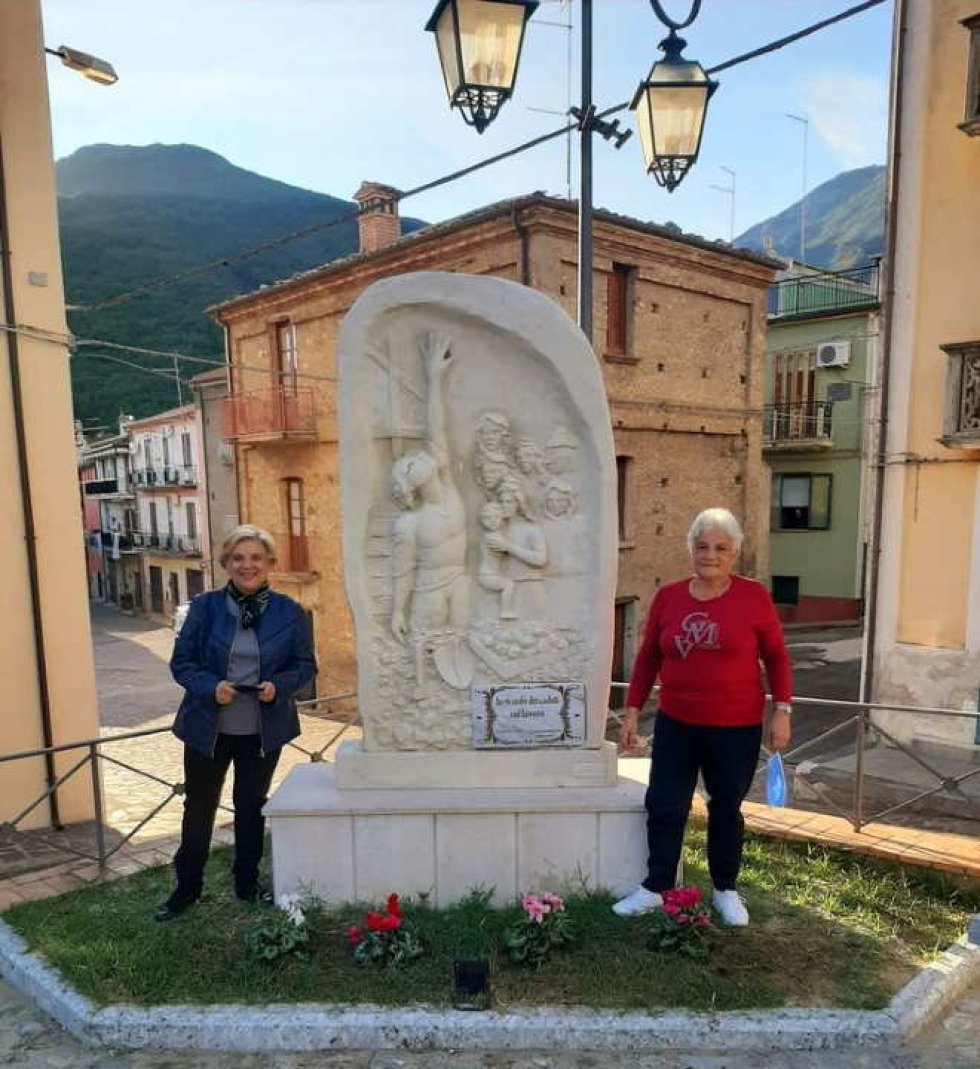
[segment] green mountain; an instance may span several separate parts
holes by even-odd
[[[808,193],[806,200],[806,262],[812,266],[836,269],[865,265],[871,257],[882,253],[884,241],[886,174],[884,166],[871,166],[841,173]],[[801,208],[798,201],[784,211],[750,228],[734,239],[736,245],[762,251],[766,239],[771,240],[777,254],[800,259]]]
[[[113,146],[93,144],[56,163],[60,227],[70,328],[76,336],[221,360],[224,347],[220,331],[202,312],[208,305],[317,266],[358,250],[357,224],[354,218],[339,222],[357,207],[353,202],[294,187],[236,167],[217,154],[192,145]],[[121,410],[140,417],[178,404],[172,361],[86,346],[78,350],[71,363],[76,418],[113,427]],[[186,271],[182,281],[96,311],[71,310],[71,306],[90,305]],[[289,233],[337,220],[333,226],[234,263],[236,255]],[[208,366],[181,361],[177,368],[184,381]],[[228,264],[213,271],[194,273],[201,265],[228,259]],[[402,219],[404,233],[426,225],[418,220]],[[127,365],[134,363],[163,372],[154,375]]]

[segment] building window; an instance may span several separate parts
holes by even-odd
[[[606,354],[612,356],[623,356],[628,354],[630,337],[632,299],[636,269],[630,266],[614,262],[607,278],[607,309]]]
[[[286,322],[275,324],[277,372],[282,389],[291,393],[296,393],[298,382],[298,370],[295,326],[291,323]]]
[[[196,505],[190,501],[185,504],[186,522],[186,534],[189,539],[196,540],[198,532],[197,529],[197,516]]]
[[[772,402],[777,408],[781,406],[786,408],[805,407],[814,403],[816,399],[816,348],[773,353],[773,381]]]
[[[966,101],[964,121],[959,128],[971,136],[980,136],[980,13],[962,21],[970,34],[967,71]]]
[[[288,570],[295,572],[309,572],[309,562],[308,543],[306,535],[305,498],[303,480],[295,478],[289,478],[284,481],[288,530],[287,534]]]
[[[630,469],[633,458],[625,456],[616,456],[617,478],[617,502],[618,524],[618,536],[620,543],[628,541],[630,528],[629,519],[630,491]]]
[[[773,476],[771,529],[778,531],[805,530],[827,530],[830,524],[831,486],[832,477],[828,474],[777,474]]]
[[[190,433],[184,432],[181,435],[182,462],[185,468],[190,468],[193,464],[191,437]]]
[[[975,449],[980,441],[980,339],[971,342],[947,344],[941,347],[948,357],[946,400],[943,434],[941,441],[949,447],[966,446]]]

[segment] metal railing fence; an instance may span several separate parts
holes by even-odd
[[[978,719],[978,712],[794,696],[794,707],[845,711],[846,717],[784,753],[784,760],[792,766],[803,753],[830,739],[853,733],[855,760],[850,812],[827,798],[821,799],[849,820],[856,832],[869,823],[892,815],[944,790],[953,792],[972,805],[961,784],[980,773],[980,765],[954,775],[946,775],[873,716],[882,712],[929,718]],[[88,853],[63,842],[53,842],[50,831],[41,834],[44,841],[53,848],[96,862],[103,874],[110,859],[185,790],[182,782],[173,783],[151,771],[139,768],[104,751],[122,742],[169,733],[170,727],[160,727],[1,755],[0,766],[18,761],[79,752],[83,755],[2,827],[13,831],[67,781],[88,769],[92,791],[95,829],[95,854]],[[898,802],[867,815],[865,759],[869,737],[873,733],[887,741],[936,781],[931,785]],[[168,788],[169,793],[111,847],[106,842],[105,801],[100,763],[109,763]],[[352,728],[360,725],[357,705],[339,714],[330,706],[356,697],[356,691],[350,690],[297,703],[301,710],[325,708],[338,726],[332,735],[314,750],[306,749],[298,740],[286,744],[314,763],[323,762],[325,755]],[[609,710],[609,720],[615,725],[621,718],[621,711]],[[614,681],[613,690],[625,690],[629,684]],[[759,762],[764,762],[768,755],[763,751]]]
[[[940,708],[794,696],[792,702],[794,708],[844,710],[849,716],[783,752],[783,761],[792,766],[797,763],[801,754],[832,738],[846,735],[849,728],[853,733],[855,763],[850,811],[843,809],[825,794],[821,800],[849,820],[857,833],[866,825],[908,808],[945,790],[957,793],[967,804],[976,805],[975,801],[964,794],[960,785],[980,773],[980,764],[970,770],[947,776],[878,720],[872,719],[876,713],[892,713],[917,717],[979,720],[980,712]],[[866,780],[865,761],[869,737],[872,733],[882,738],[936,781],[909,797],[869,814],[865,812],[865,794]],[[613,689],[627,689],[628,683],[613,682]],[[764,750],[760,755],[760,765],[768,759],[768,752]],[[622,713],[612,712],[613,719],[618,719]]]
[[[166,734],[171,730],[169,726],[122,733],[53,746],[0,755],[0,766],[17,761],[40,758],[57,754],[71,754],[81,751],[81,756],[17,814],[2,825],[5,831],[18,831],[21,824],[67,782],[87,768],[90,779],[93,805],[95,852],[89,853],[63,841],[55,841],[51,830],[31,832],[48,846],[98,864],[100,872],[104,874],[110,858],[129,842],[174,799],[184,795],[183,782],[172,782],[146,769],[140,768],[104,751],[119,743]],[[111,764],[165,787],[170,792],[111,847],[106,840],[105,799],[102,780],[101,763]],[[315,750],[307,750],[296,740],[285,745],[299,752],[312,762],[323,762],[325,753],[359,720],[356,708],[348,712],[346,720],[341,719],[334,734]],[[355,697],[356,691],[345,691],[296,703],[300,710],[308,710]],[[221,809],[228,813],[234,812],[231,808],[221,805]]]

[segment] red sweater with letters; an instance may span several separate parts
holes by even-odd
[[[689,579],[659,588],[649,609],[644,638],[635,662],[627,696],[627,707],[642,708],[659,674],[661,685],[659,708],[674,719],[693,724],[711,726],[746,726],[762,722],[764,707],[764,693],[759,662],[761,657],[775,702],[789,702],[792,688],[790,661],[784,644],[782,628],[769,594],[760,583],[734,575],[730,588],[719,597],[706,601],[697,600],[689,593]]]

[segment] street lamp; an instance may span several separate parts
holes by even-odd
[[[440,0],[425,28],[434,33],[450,106],[459,109],[466,123],[482,133],[496,116],[501,105],[512,96],[526,24],[538,5],[538,0]]]
[[[679,185],[698,156],[708,101],[719,84],[709,78],[700,63],[685,59],[681,54],[687,43],[675,33],[695,21],[700,7],[700,0],[695,0],[688,19],[679,24],[668,17],[657,0],[650,0],[656,15],[669,29],[669,34],[658,46],[665,57],[654,63],[647,77],[638,87],[630,106],[635,115],[646,169],[670,193]]]
[[[64,66],[81,74],[88,79],[102,85],[112,85],[119,79],[111,64],[107,61],[63,45],[57,49],[45,48],[45,52],[59,57]]]
[[[538,0],[439,0],[426,28],[435,34],[450,106],[460,108],[465,121],[482,133],[512,93],[526,24],[538,5]],[[668,55],[654,66],[632,103],[641,107],[638,117],[647,169],[671,192],[697,157],[707,101],[718,84],[709,80],[701,65],[679,56],[685,44],[674,32],[693,23],[700,10],[701,0],[691,0],[691,11],[685,22],[674,22],[664,12],[658,0],[650,0],[656,16],[670,29],[670,36],[660,46]],[[578,210],[577,324],[592,342],[592,214],[592,135],[594,131],[620,148],[630,134],[598,114],[592,100],[592,0],[581,0],[581,107],[571,109],[580,133],[580,188]]]

